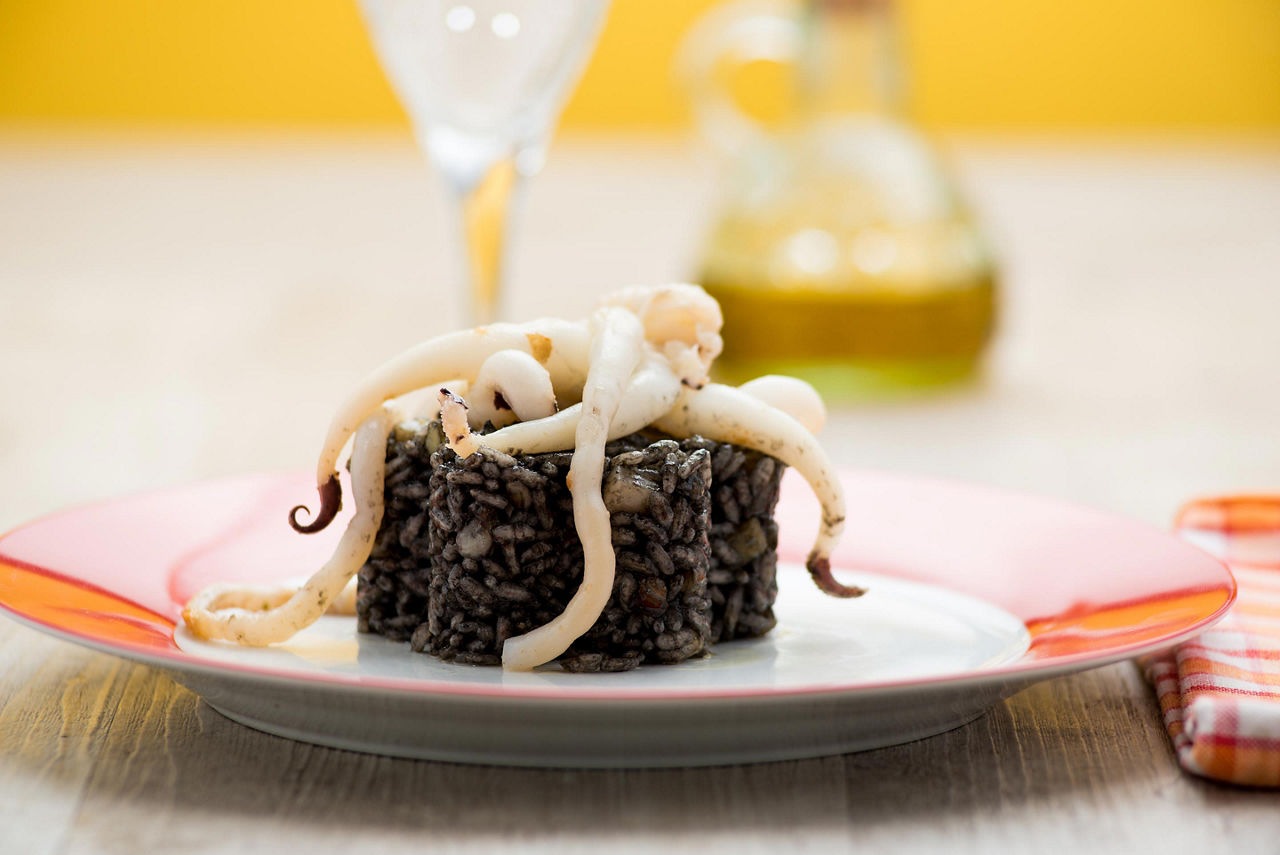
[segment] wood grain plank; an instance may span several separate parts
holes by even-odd
[[[0,619],[0,758],[0,851],[39,854],[59,852],[93,768],[96,734],[106,727],[114,716],[119,689],[115,678],[124,667],[119,661],[58,642],[8,620]]]

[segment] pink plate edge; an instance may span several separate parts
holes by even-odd
[[[353,677],[324,673],[304,674],[238,663],[213,662],[188,654],[176,646],[164,650],[86,633],[25,614],[9,603],[0,601],[0,611],[29,628],[84,647],[168,670],[220,678],[235,677],[257,682],[317,686],[360,694],[372,691],[447,698],[539,702],[657,702],[749,699],[758,701],[851,694],[866,695],[903,692],[928,688],[953,688],[1002,682],[1024,686],[1036,681],[1111,664],[1170,648],[1197,635],[1222,619],[1237,599],[1237,584],[1226,562],[1185,542],[1179,542],[1212,560],[1222,572],[1221,586],[1211,588],[1227,592],[1222,605],[1169,635],[1090,652],[1048,655],[951,675],[852,684],[837,682],[779,689],[636,690],[627,688],[503,687],[472,686],[443,681]],[[28,521],[0,536],[0,550],[11,535],[76,511],[109,505],[119,500],[175,492],[206,482],[194,482],[159,489],[143,490],[109,499],[62,508]],[[125,601],[173,625],[171,620],[104,587],[0,553],[0,561]],[[930,477],[900,476],[913,482],[985,487],[1013,499],[1044,499],[1034,494]],[[1056,500],[1062,507],[1088,508]],[[842,475],[852,471],[871,471],[842,469]]]

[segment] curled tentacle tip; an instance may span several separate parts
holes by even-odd
[[[319,487],[320,505],[311,523],[304,525],[298,522],[297,516],[299,512],[309,510],[303,505],[299,505],[292,508],[289,514],[289,521],[292,528],[299,533],[315,533],[324,529],[336,516],[341,507],[342,496],[340,483],[337,474],[332,474],[326,483]]]
[[[855,598],[866,594],[866,589],[861,587],[844,585],[836,580],[831,571],[829,558],[812,554],[805,565],[814,581],[823,592],[831,596],[841,598]]]

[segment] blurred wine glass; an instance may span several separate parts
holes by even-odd
[[[419,144],[441,174],[452,195],[461,237],[463,267],[467,273],[471,320],[479,325],[497,317],[503,293],[504,263],[512,210],[522,180],[542,167],[553,124],[587,60],[603,22],[608,0],[362,0],[365,17],[383,66],[412,120]]]

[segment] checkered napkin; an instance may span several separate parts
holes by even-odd
[[[1243,785],[1280,787],[1280,496],[1212,499],[1193,502],[1181,511],[1175,527],[1183,537],[1228,561],[1238,583],[1238,599],[1225,619],[1203,634],[1168,651],[1146,657],[1140,662],[1158,697],[1165,724],[1182,766],[1195,774]]]

